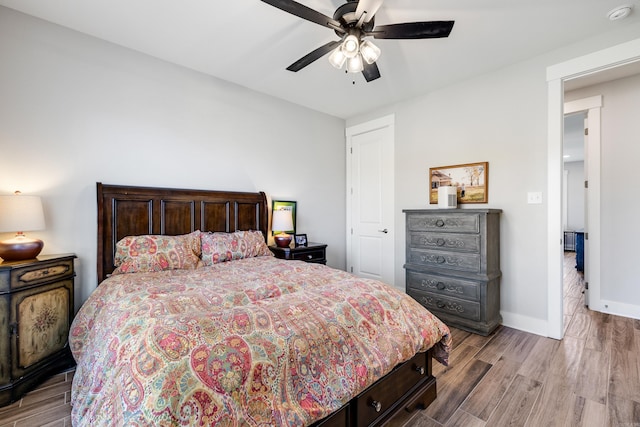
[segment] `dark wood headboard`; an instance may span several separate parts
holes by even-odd
[[[196,190],[109,185],[97,183],[98,222],[97,273],[99,283],[114,271],[115,244],[125,236],[150,234],[159,235],[177,235],[190,233],[196,230],[230,232],[241,230],[261,230],[266,240],[268,224],[268,207],[265,193]]]

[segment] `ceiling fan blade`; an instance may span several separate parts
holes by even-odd
[[[365,35],[370,35],[377,39],[414,39],[437,38],[448,37],[453,27],[455,21],[429,21],[425,22],[421,22],[403,23],[377,26],[370,32]]]
[[[359,0],[356,10],[355,15],[356,19],[360,19],[361,15],[366,11],[366,15],[363,22],[367,23],[372,19],[382,4],[384,0]]]
[[[363,22],[367,23],[372,19],[382,5],[384,0],[360,0],[358,3],[355,14],[356,18],[359,19],[365,11],[366,13]]]
[[[365,61],[363,61],[363,65],[364,67],[362,73],[367,82],[370,82],[376,79],[380,78],[380,74],[379,69],[375,62],[371,64],[369,64]]]
[[[279,9],[306,20],[332,29],[344,32],[339,22],[327,16],[293,0],[260,0]]]
[[[341,41],[332,41],[316,49],[298,60],[289,66],[287,70],[291,71],[296,72],[300,70],[323,56],[331,51],[339,45],[340,45]]]

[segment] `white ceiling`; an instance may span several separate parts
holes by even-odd
[[[624,26],[640,24],[640,0],[436,0],[428,1],[406,0],[386,0],[376,15],[377,25],[428,20],[456,20],[449,38],[420,40],[375,40],[383,52],[378,64],[382,78],[366,84],[361,74],[347,74],[331,67],[325,56],[297,73],[287,72],[286,67],[315,48],[338,38],[332,30],[298,18],[257,0],[0,0],[0,4],[63,26],[304,106],[339,117],[346,118],[425,93],[475,75],[482,74],[583,39]],[[299,0],[303,4],[331,17],[343,0]],[[612,22],[605,17],[608,11],[624,3],[634,5],[633,13],[624,20]]]

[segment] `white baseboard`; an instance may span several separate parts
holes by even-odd
[[[526,316],[520,314],[501,311],[503,321],[502,325],[523,331],[546,337],[548,336],[548,324],[547,320],[538,319]]]
[[[600,310],[604,313],[635,319],[640,319],[640,306],[614,301],[602,300],[600,301],[601,305]]]

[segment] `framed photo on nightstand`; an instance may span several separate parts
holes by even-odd
[[[308,245],[307,234],[294,234],[294,237],[295,247],[305,247]]]

